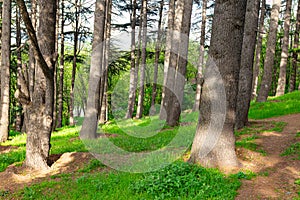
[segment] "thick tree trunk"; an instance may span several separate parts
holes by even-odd
[[[135,58],[136,44],[135,34],[136,28],[136,0],[133,0],[132,6],[131,21],[131,61],[130,78],[129,97],[128,101],[128,105],[126,114],[125,118],[127,119],[132,118],[134,107],[135,99],[133,99],[135,96],[135,78],[136,64],[136,56]]]
[[[281,0],[274,0],[273,3],[270,20],[270,27],[268,37],[267,46],[265,47],[269,50],[267,50],[264,64],[264,71],[261,84],[260,90],[257,98],[257,102],[263,102],[267,101],[268,95],[271,88],[272,80],[272,76],[274,61],[276,44],[277,32],[279,16],[280,6],[281,8]]]
[[[300,2],[298,1],[297,17],[296,20],[296,27],[294,35],[294,41],[293,48],[294,50],[292,56],[292,71],[290,77],[290,83],[289,92],[291,92],[295,90],[296,88],[296,80],[298,64],[298,51],[295,51],[295,49],[298,49],[299,45],[299,40],[300,22]],[[299,85],[300,87],[300,84]]]
[[[257,33],[259,9],[259,1],[255,0],[247,0],[247,6],[245,20],[244,33],[242,49],[241,56],[241,60],[239,76],[239,81],[238,86],[239,84],[237,99],[236,112],[236,116],[235,129],[239,129],[243,127],[247,124],[248,120],[248,114],[250,106],[252,88],[253,68],[255,48]]]
[[[207,0],[203,0],[202,9],[202,16],[201,29],[200,48],[199,60],[197,72],[197,79],[196,77],[197,85],[196,89],[195,102],[193,107],[193,111],[197,111],[199,110],[201,94],[201,89],[203,82],[203,73],[204,57],[205,45],[206,21],[206,14],[207,4]]]
[[[256,98],[257,97],[257,93],[258,81],[260,73],[260,65],[261,57],[262,45],[262,41],[264,34],[264,22],[266,10],[266,0],[262,0],[261,7],[260,17],[259,28],[258,36],[256,44],[256,49],[255,62],[253,72],[252,91],[252,100]]]
[[[60,55],[59,74],[59,79],[58,92],[57,101],[58,105],[57,112],[57,120],[56,127],[58,128],[62,127],[63,111],[63,98],[64,80],[64,21],[65,23],[64,14],[64,0],[62,0],[61,3],[61,38]]]
[[[152,94],[150,111],[150,115],[155,115],[156,111],[155,105],[155,101],[157,96],[157,87],[158,71],[159,59],[161,51],[161,45],[162,23],[162,16],[163,12],[164,0],[161,0],[160,3],[159,17],[158,24],[158,29],[156,45],[155,50],[155,55],[154,70],[153,85],[152,90]]]
[[[190,162],[195,163],[199,163],[204,166],[209,167],[218,167],[222,169],[231,169],[239,166],[235,151],[235,145],[234,128],[235,116],[236,98],[238,90],[238,83],[243,37],[244,22],[246,7],[246,0],[242,1],[235,0],[233,1],[216,1],[212,29],[211,43],[209,52],[210,60],[208,61],[205,73],[200,105],[200,115],[198,125],[191,152]]]
[[[80,133],[80,137],[83,139],[92,139],[96,137],[96,133],[98,125],[99,96],[99,86],[103,71],[102,70],[103,45],[104,35],[105,20],[105,16],[106,0],[97,0],[95,5],[94,30],[94,35],[92,47],[92,52],[90,73],[88,93],[87,108],[84,119],[82,127]]]
[[[11,29],[11,0],[3,0],[2,15],[3,15],[2,22],[2,27],[1,50],[1,99],[0,104],[1,102],[0,124],[0,142],[4,142],[8,139],[9,133],[9,115],[10,93],[10,51]]]
[[[174,27],[175,9],[175,0],[169,0],[168,20],[168,27],[166,35],[166,45],[165,50],[164,69],[164,79],[163,84],[162,97],[160,111],[160,119],[166,119],[167,117],[165,108],[164,104],[165,100],[165,93],[167,80],[168,66],[169,68],[170,59],[172,44],[173,31]]]
[[[284,95],[285,91],[286,81],[286,73],[288,61],[289,54],[288,49],[289,51],[289,38],[290,30],[291,14],[292,0],[286,0],[286,8],[284,20],[284,33],[282,47],[281,57],[280,66],[280,70],[277,88],[276,92],[276,96],[280,96]]]
[[[143,9],[142,16],[143,25],[142,28],[142,44],[141,59],[140,76],[139,93],[138,97],[138,101],[136,117],[138,119],[142,117],[143,113],[144,105],[143,107],[144,97],[144,88],[145,76],[146,60],[147,36],[147,0],[143,0],[142,3],[142,11]]]

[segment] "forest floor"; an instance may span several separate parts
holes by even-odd
[[[242,180],[242,184],[238,192],[237,200],[247,199],[289,199],[298,198],[299,186],[295,184],[295,180],[300,179],[300,160],[293,155],[284,156],[280,155],[293,144],[300,142],[300,137],[296,137],[296,133],[300,133],[300,114],[294,114],[261,120],[250,120],[250,127],[267,126],[272,122],[285,122],[286,125],[281,132],[274,131],[258,132],[254,142],[263,153],[246,149],[241,147],[237,148],[238,157],[243,165],[243,170],[254,172],[256,175],[249,180]],[[76,177],[76,172],[85,166],[93,157],[90,153],[75,152],[73,153],[65,153],[61,155],[52,155],[52,160],[54,163],[49,170],[43,171],[32,171],[20,166],[12,165],[8,167],[5,171],[0,173],[0,191],[7,191],[13,193],[25,187],[51,179],[51,176],[64,173],[74,174]],[[9,146],[0,148],[0,154],[5,152],[12,151],[17,147]],[[110,170],[108,167],[100,170]],[[242,135],[244,138],[250,135]]]

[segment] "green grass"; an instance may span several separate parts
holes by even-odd
[[[296,91],[291,93],[290,93],[280,97],[269,97],[267,102],[262,103],[252,102],[251,103],[251,108],[249,112],[249,118],[252,119],[262,119],[280,116],[297,113],[300,113],[300,91]]]
[[[282,153],[281,156],[295,156],[295,159],[300,160],[300,142],[295,143],[293,144]]]

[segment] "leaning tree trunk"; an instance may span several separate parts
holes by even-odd
[[[8,139],[9,133],[9,120],[10,88],[10,51],[11,29],[11,0],[3,0],[2,11],[2,26],[1,49],[1,97],[0,101],[1,105],[0,122],[0,143],[4,142]]]
[[[245,20],[244,33],[242,49],[241,56],[241,60],[239,76],[239,81],[238,86],[239,84],[237,99],[235,129],[239,129],[245,126],[248,121],[248,114],[250,106],[252,88],[253,68],[254,57],[256,40],[257,34],[258,21],[259,9],[259,1],[255,0],[247,0],[247,6]]]
[[[278,24],[280,7],[281,7],[281,0],[274,0],[273,3],[270,20],[270,26],[267,44],[266,46],[267,50],[264,65],[264,73],[262,79],[260,90],[257,98],[257,102],[264,102],[267,100],[269,92],[271,88],[272,80],[272,75],[274,62],[275,54],[276,43],[277,33]]]
[[[296,81],[298,62],[298,51],[295,49],[298,49],[299,45],[299,40],[300,22],[300,2],[298,1],[297,17],[296,20],[296,27],[294,35],[294,43],[293,48],[294,50],[292,56],[292,70],[290,78],[290,83],[289,92],[291,92],[295,90],[296,88]],[[300,88],[300,83],[299,86]]]
[[[210,59],[207,63],[206,70],[204,74],[204,81],[201,98],[200,107],[200,115],[198,125],[191,152],[190,162],[195,163],[199,163],[204,166],[209,167],[218,167],[222,169],[232,169],[239,166],[235,151],[235,145],[234,128],[235,116],[236,98],[238,90],[239,69],[240,65],[243,37],[244,22],[247,0],[241,1],[236,0],[232,1],[216,1],[212,29],[211,43],[209,53]]]
[[[284,33],[282,47],[281,57],[280,66],[280,70],[277,88],[276,92],[276,96],[280,96],[284,95],[285,91],[286,81],[286,73],[288,60],[289,54],[289,38],[290,30],[291,14],[292,0],[286,0],[286,6],[284,26]]]
[[[47,161],[49,156],[50,146],[50,140],[52,127],[54,91],[54,75],[55,55],[55,41],[56,7],[56,0],[50,0],[46,1],[42,0],[39,1],[39,25],[38,30],[39,40],[37,39],[35,31],[33,27],[24,1],[22,0],[17,0],[17,3],[20,9],[24,23],[25,23],[27,31],[33,47],[35,59],[37,62],[35,86],[31,102],[29,97],[22,98],[23,106],[25,106],[27,110],[26,114],[28,119],[27,132],[26,153],[25,162],[24,164],[28,167],[36,169],[48,169]]]
[[[196,87],[195,102],[193,107],[193,111],[199,111],[201,92],[201,87],[203,80],[203,71],[205,47],[205,35],[206,29],[205,31],[206,25],[206,14],[207,4],[207,0],[203,0],[202,9],[202,16],[201,29],[200,48],[199,61],[198,65],[196,81],[197,85]]]
[[[142,16],[143,25],[142,34],[142,44],[141,59],[140,76],[139,93],[138,97],[138,101],[136,117],[138,119],[142,117],[143,113],[144,105],[143,106],[144,98],[144,90],[145,74],[146,62],[146,58],[147,36],[147,0],[143,0],[142,3],[142,11],[143,9]]]
[[[88,92],[87,107],[82,127],[80,133],[80,137],[83,139],[92,139],[96,137],[96,133],[98,124],[99,97],[99,86],[103,71],[102,70],[103,45],[104,36],[105,30],[104,32],[105,22],[105,16],[106,0],[97,0],[95,5],[94,30],[94,35],[92,47],[91,67],[90,70],[89,85]]]
[[[256,49],[255,62],[253,70],[253,74],[252,89],[252,100],[256,98],[257,96],[258,78],[259,80],[260,70],[261,55],[262,47],[262,41],[264,33],[264,22],[266,10],[266,0],[262,0],[261,7],[260,19],[259,25],[259,29],[258,36],[256,44]]]

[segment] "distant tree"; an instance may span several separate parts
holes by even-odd
[[[266,46],[267,50],[264,63],[264,71],[261,84],[260,90],[257,98],[257,102],[264,102],[267,100],[271,86],[272,82],[272,75],[274,62],[275,54],[276,43],[277,33],[278,24],[280,7],[281,7],[281,0],[274,0],[273,3],[270,20],[270,25],[268,37],[267,44]]]

